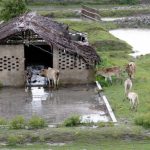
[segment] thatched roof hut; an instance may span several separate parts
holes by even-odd
[[[29,42],[34,42],[32,41],[43,39],[46,43],[50,45],[53,44],[58,48],[65,51],[80,57],[84,59],[89,65],[95,63],[99,63],[100,59],[96,52],[94,48],[88,45],[83,45],[78,43],[78,42],[71,40],[71,38],[69,34],[68,26],[57,22],[52,20],[51,18],[44,17],[39,15],[34,12],[28,12],[7,22],[0,25],[0,44],[10,44],[13,42],[22,42],[25,44]],[[33,31],[32,35],[28,36],[27,36],[23,33],[27,31]]]

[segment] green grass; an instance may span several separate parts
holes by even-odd
[[[36,150],[34,149],[40,150],[44,149],[45,150],[51,150],[49,149],[56,150],[81,150],[85,149],[90,150],[112,150],[112,146],[114,150],[149,150],[150,145],[149,141],[128,141],[112,140],[113,141],[107,140],[103,140],[96,143],[95,142],[91,143],[76,143],[66,144],[63,146],[51,146],[47,144],[34,144],[29,146],[23,145],[25,146],[13,146],[3,147],[5,146],[0,147],[1,148],[5,148],[5,150],[15,149],[16,150],[27,150],[25,149],[32,150]]]
[[[103,10],[105,9],[99,9],[99,13],[101,16],[102,17],[119,17],[132,16],[140,14],[149,14],[150,13],[150,9],[148,8],[139,9],[135,8],[133,9],[129,8],[127,9],[123,10],[125,9],[109,9]]]
[[[42,145],[44,149],[45,148],[50,148],[54,149],[54,148],[58,149],[62,148],[67,149],[76,149],[83,148],[85,145],[85,148],[90,149],[96,149],[99,147],[103,146],[103,148],[111,148],[111,145],[117,146],[116,143],[120,142],[119,146],[125,145],[125,148],[130,145],[131,146],[132,144],[130,143],[135,142],[135,148],[139,142],[147,143],[148,137],[142,134],[145,130],[140,127],[123,125],[118,125],[116,126],[102,127],[102,126],[96,129],[88,128],[75,127],[71,128],[49,128],[34,130],[16,130],[0,129],[0,140],[9,144],[9,146],[4,146],[8,148],[13,148],[17,149],[28,148],[34,149],[35,148],[40,149]],[[66,145],[64,146],[54,146],[56,147],[49,146],[45,144],[47,143],[66,143]],[[28,144],[25,143],[30,143],[34,144],[30,146],[24,146]],[[0,145],[0,149],[4,148],[5,147]],[[129,145],[125,143],[129,141]],[[40,144],[35,144],[37,143],[42,143]]]
[[[137,5],[115,5],[109,4],[109,5],[91,4],[87,4],[87,6],[98,9],[101,17],[117,17],[132,16],[136,15],[136,16],[140,14],[148,14],[150,13],[150,9],[149,5],[145,6]],[[76,4],[58,5],[51,4],[41,5],[31,5],[31,4],[27,7],[31,10],[36,11],[41,14],[46,15],[53,16],[51,17],[58,18],[79,17],[80,15],[78,11],[82,9],[81,8],[82,4]],[[51,15],[52,14],[54,15]]]

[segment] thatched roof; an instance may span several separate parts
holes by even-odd
[[[93,47],[79,44],[78,42],[71,40],[71,38],[69,34],[68,26],[57,22],[52,20],[53,19],[49,18],[38,15],[34,12],[28,12],[30,13],[25,13],[25,14],[19,17],[17,17],[5,23],[2,23],[0,26],[0,44],[2,44],[8,39],[12,36],[18,33],[21,33],[25,31],[30,30],[34,32],[36,34],[48,44],[50,45],[53,44],[59,48],[84,59],[87,63],[92,64],[95,62],[97,63],[101,60],[100,59],[95,50]]]

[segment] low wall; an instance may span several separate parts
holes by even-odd
[[[94,69],[93,69],[89,66],[87,66],[83,60],[78,58],[75,58],[75,56],[61,50],[59,50],[55,49],[53,52],[53,67],[59,69],[60,71],[60,83],[63,84],[78,84],[93,83],[95,79],[94,74]]]
[[[23,86],[24,84],[24,49],[23,45],[0,45],[0,84],[1,82],[3,86]]]

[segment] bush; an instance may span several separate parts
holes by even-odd
[[[96,123],[98,126],[99,127],[113,127],[114,125],[114,123],[112,122],[100,122]]]
[[[12,120],[10,123],[10,128],[13,129],[24,129],[25,127],[25,123],[26,125],[25,118],[24,120],[23,116],[17,116],[13,119]]]
[[[13,135],[10,135],[7,140],[8,145],[13,146],[14,146],[18,143],[18,139],[19,140],[17,136]]]
[[[45,120],[37,116],[33,116],[29,121],[28,123],[29,127],[30,128],[35,129],[42,128],[46,126],[46,124]]]
[[[7,125],[7,121],[3,118],[0,118],[0,125]]]
[[[63,125],[67,127],[71,127],[75,126],[80,125],[81,122],[80,117],[81,116],[75,115],[73,116],[72,116],[68,118],[64,121]]]
[[[141,114],[135,118],[135,123],[136,125],[140,125],[146,128],[150,128],[150,113],[145,113],[147,114]]]
[[[15,146],[17,144],[23,144],[25,141],[25,137],[21,135],[9,135],[7,139],[7,141],[8,145],[13,146]]]

